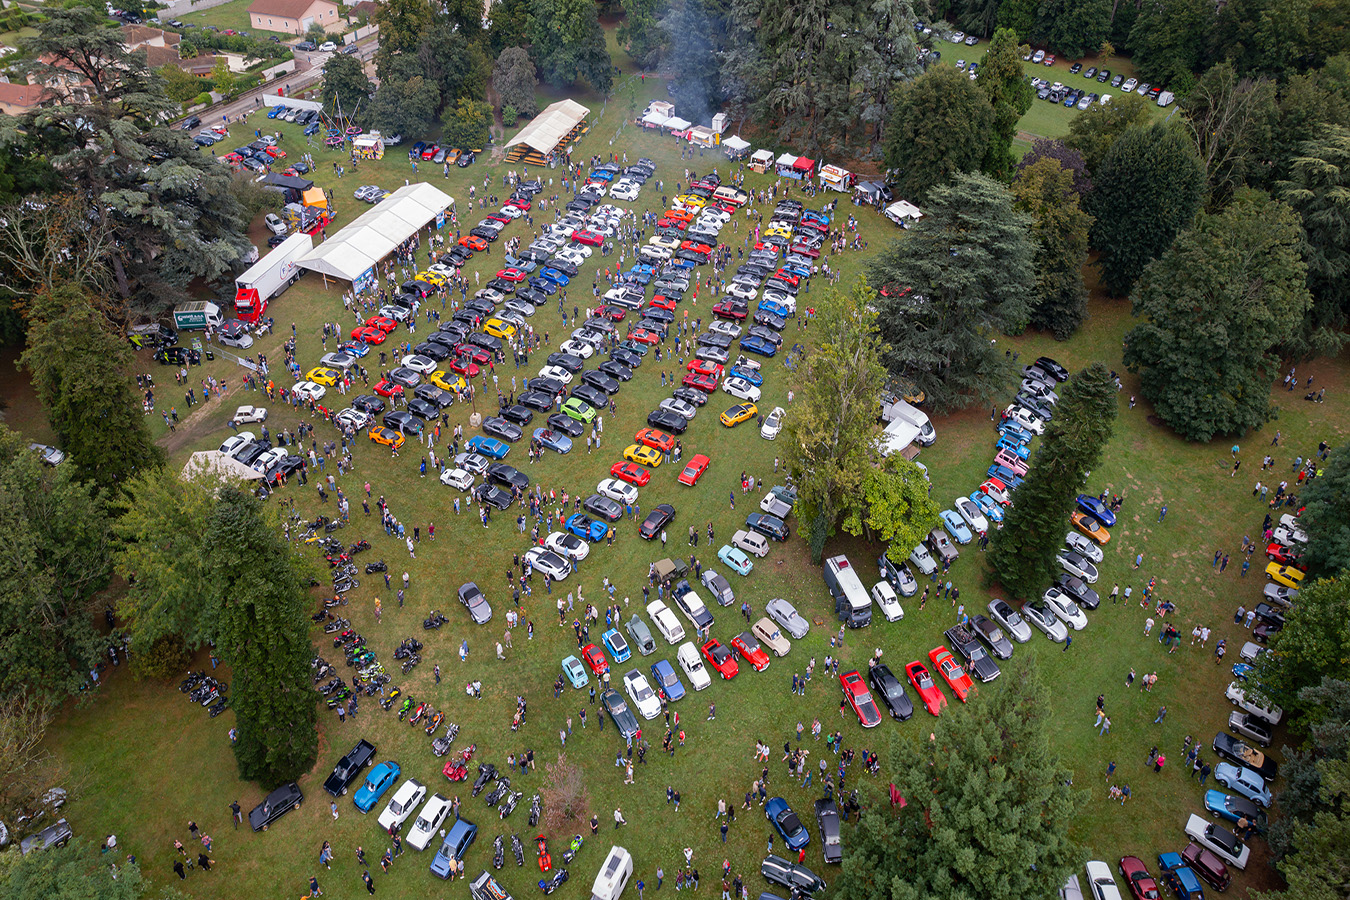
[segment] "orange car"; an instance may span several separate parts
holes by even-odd
[[[671,435],[653,428],[643,428],[635,434],[635,440],[639,443],[665,453],[672,452],[676,441]]]
[[[472,235],[466,235],[457,242],[459,246],[465,247],[473,251],[478,252],[485,251],[488,247],[488,242],[478,236]]]
[[[403,445],[405,439],[402,433],[396,430],[379,426],[374,426],[369,431],[369,437],[373,442],[397,449]]]
[[[1077,529],[1099,544],[1104,545],[1110,541],[1110,534],[1096,519],[1079,511],[1074,511],[1071,516],[1071,521]]]
[[[692,223],[696,217],[692,211],[675,209],[671,209],[666,212],[664,217],[668,219],[673,219],[683,221],[687,223]]]
[[[930,651],[928,655],[934,667],[946,682],[953,692],[963,703],[967,701],[969,694],[973,688],[973,683],[970,677],[952,655],[945,646],[940,646]]]

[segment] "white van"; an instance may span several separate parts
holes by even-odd
[[[918,429],[918,435],[914,438],[914,442],[924,447],[930,446],[935,442],[936,436],[935,430],[926,414],[917,408],[903,400],[899,400],[888,410],[893,422],[898,419],[909,423]]]
[[[616,845],[611,848],[596,877],[592,889],[592,900],[618,900],[633,872],[632,856],[625,848]]]

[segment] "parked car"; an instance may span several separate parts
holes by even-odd
[[[375,746],[362,738],[346,755],[339,760],[323,785],[325,791],[335,797],[346,794],[351,783],[355,781],[361,770],[371,763],[376,750]]]
[[[303,801],[303,795],[296,782],[290,782],[279,787],[267,795],[249,814],[249,822],[253,831],[265,831],[280,818],[290,811],[299,809]]]

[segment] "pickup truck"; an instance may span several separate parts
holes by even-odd
[[[323,789],[334,797],[344,795],[363,769],[370,764],[376,752],[375,746],[362,738],[335,766],[332,772],[324,782]]]
[[[967,667],[972,675],[987,683],[999,677],[1001,670],[985,648],[965,625],[956,625],[944,632],[950,647],[968,662]]]

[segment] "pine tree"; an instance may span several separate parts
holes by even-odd
[[[1082,488],[1090,471],[1099,463],[1117,413],[1114,382],[1104,365],[1096,363],[1074,376],[1064,388],[1053,419],[1032,458],[1025,483],[1018,489],[1014,506],[1008,512],[1002,529],[994,533],[989,554],[992,570],[1010,595],[1019,598],[1034,598],[1047,586],[1055,570],[1055,552],[1061,545],[1075,497]]]

